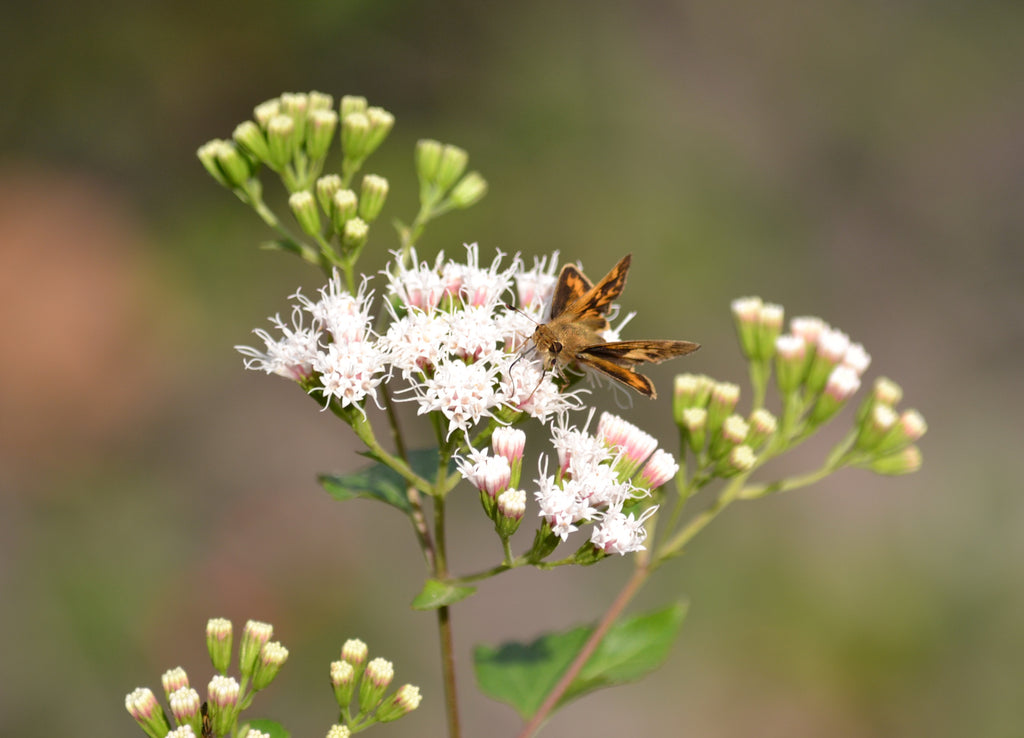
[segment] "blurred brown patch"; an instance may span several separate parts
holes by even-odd
[[[100,451],[111,439],[125,435],[145,413],[156,363],[155,341],[147,314],[148,275],[145,262],[146,236],[129,207],[101,183],[81,176],[25,166],[0,168],[0,328],[4,341],[4,359],[0,364],[0,460],[16,479],[39,465],[45,469],[82,459]]]

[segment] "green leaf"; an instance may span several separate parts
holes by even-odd
[[[359,498],[377,499],[391,505],[408,514],[411,510],[411,506],[406,495],[407,483],[397,472],[379,463],[373,465],[361,471],[345,475],[336,475],[322,474],[318,476],[319,483],[336,499],[343,500]],[[436,476],[439,458],[437,449],[424,449],[411,452],[409,458],[411,469],[426,479],[432,479]]]
[[[474,662],[477,679],[482,691],[497,700],[511,705],[526,720],[532,717],[582,648],[593,630],[590,625],[559,633],[547,634],[528,644],[508,643],[499,647],[479,646],[474,650]],[[559,701],[560,706],[577,697],[600,688],[633,681],[656,669],[664,660],[685,616],[686,606],[680,602],[661,610],[621,621],[611,628],[575,680]]]
[[[246,721],[250,729],[255,729],[265,733],[269,734],[271,738],[290,738],[290,733],[280,724],[275,721],[264,719],[255,719]]]
[[[476,586],[455,585],[435,579],[428,579],[420,593],[416,596],[411,604],[412,608],[418,610],[429,610],[452,604],[468,597],[476,591]]]

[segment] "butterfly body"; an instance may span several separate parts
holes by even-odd
[[[570,264],[563,266],[553,295],[549,322],[538,326],[532,336],[532,341],[544,360],[545,369],[583,365],[598,371],[652,399],[657,397],[653,382],[633,369],[635,365],[644,362],[656,363],[697,350],[700,345],[689,341],[663,340],[604,341],[602,334],[608,327],[607,312],[624,287],[632,255],[625,255],[601,281],[594,286],[578,268]]]

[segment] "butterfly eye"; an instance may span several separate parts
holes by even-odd
[[[561,352],[563,348],[563,344],[558,341],[552,341],[550,348],[551,353],[557,354]]]

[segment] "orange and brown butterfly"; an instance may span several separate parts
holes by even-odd
[[[580,365],[594,369],[652,399],[657,396],[652,380],[632,369],[635,365],[643,362],[658,363],[674,357],[691,353],[701,347],[696,342],[673,340],[641,340],[605,342],[601,334],[610,327],[606,316],[612,304],[622,291],[631,261],[631,254],[626,254],[596,286],[574,265],[566,264],[561,269],[552,299],[549,322],[537,326],[532,336],[533,343],[543,358],[545,371],[556,367],[574,367]]]

